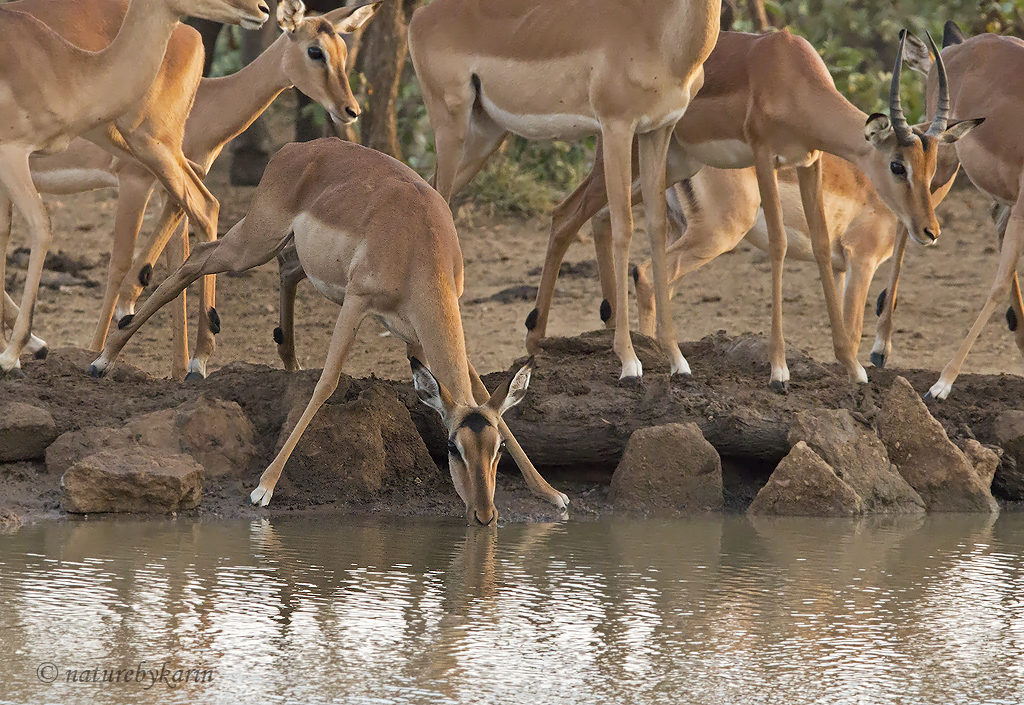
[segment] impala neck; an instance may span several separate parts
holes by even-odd
[[[79,84],[84,105],[88,106],[92,120],[104,120],[121,113],[145,94],[158,74],[169,40],[179,21],[179,15],[163,0],[132,0],[117,35],[106,49],[98,52],[82,52],[80,75],[82,79]]]
[[[290,38],[283,34],[254,60],[234,74],[217,78],[203,78],[200,82],[193,108],[188,119],[187,152],[191,158],[217,152],[225,144],[248,128],[269,106],[279,94],[294,84],[283,72],[283,58]]]
[[[838,156],[859,166],[873,151],[871,144],[865,139],[864,130],[868,116],[849,102],[838,91],[827,95],[824,101],[815,106],[814,114],[820,118],[811,121],[805,131],[810,147]]]

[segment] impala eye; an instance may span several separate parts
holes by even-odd
[[[898,161],[893,161],[890,165],[890,169],[893,174],[901,177],[906,176],[907,173],[904,164]]]
[[[460,458],[461,454],[458,446],[454,440],[449,440],[447,446],[448,453],[453,456]]]
[[[314,45],[307,48],[307,54],[311,60],[322,62],[325,62],[325,56],[323,51],[321,47]]]

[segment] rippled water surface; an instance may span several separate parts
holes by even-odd
[[[674,520],[614,520],[472,529],[449,523],[354,523],[305,518],[247,522],[84,522],[35,525],[0,537],[0,703],[530,703],[1024,703],[1024,514],[1007,514],[999,518],[954,516],[868,521],[767,520],[727,517]],[[203,681],[175,684],[175,675]]]

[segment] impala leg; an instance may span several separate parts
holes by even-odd
[[[0,300],[0,345],[6,346],[7,342],[6,329],[9,325],[12,329],[19,310],[6,292],[6,265],[7,253],[10,240],[12,224],[12,204],[5,191],[0,188],[0,287],[3,291],[3,296]]]
[[[215,307],[215,299],[216,279],[215,275],[207,274],[200,281],[200,301],[197,324],[197,331],[195,352],[188,364],[188,373],[185,378],[194,380],[206,378],[207,373],[207,364],[216,347],[215,337],[220,331],[220,319]],[[212,242],[216,240],[216,232],[202,231],[196,235],[205,242]],[[183,227],[183,239],[187,239],[188,229],[188,220]]]
[[[876,310],[878,317],[876,328],[876,339],[870,355],[871,362],[876,367],[881,368],[885,366],[891,355],[894,314],[898,295],[898,286],[908,238],[908,233],[905,226],[899,225],[894,247],[893,262],[887,287],[881,292]]]
[[[533,494],[562,509],[566,509],[569,503],[567,495],[556,490],[541,476],[515,438],[503,419],[499,419],[499,429],[507,449],[519,468],[529,489]],[[490,394],[472,364],[467,360],[475,398],[478,404],[483,404],[490,398]]]
[[[1011,308],[1014,314],[1012,330],[1014,334],[1016,344],[1023,357],[1024,355],[1024,319],[1024,301],[1022,298],[1021,290],[1017,273],[1015,272],[1012,280],[1011,303]]]
[[[603,170],[598,159],[593,171],[575,191],[554,209],[551,222],[551,229],[535,306],[526,319],[527,332],[526,345],[528,352],[535,355],[539,350],[539,344],[546,334],[546,328],[560,266],[567,251],[581,228],[592,215],[605,205]],[[610,305],[601,304],[601,317],[606,323],[611,319]],[[608,285],[613,298],[605,301],[614,300],[613,284],[609,281]],[[602,279],[602,289],[606,285]],[[595,248],[597,243],[595,234]]]
[[[612,302],[616,300],[613,238],[610,219],[606,211],[599,211],[591,220],[592,235],[602,294],[602,302],[600,310],[600,315],[607,329],[613,329],[615,320]]]
[[[465,148],[465,143],[475,96],[472,87],[468,81],[464,85],[457,83],[459,87],[458,91],[450,91],[440,95],[431,94],[427,83],[420,82],[424,89],[423,97],[435,136],[436,165],[431,185],[450,203]]]
[[[504,141],[508,133],[495,123],[483,112],[474,110],[471,116],[463,147],[463,151],[452,188],[452,195],[459,193],[477,174],[483,167],[494,152],[498,150]]]
[[[755,156],[755,168],[768,235],[772,277],[772,315],[769,351],[771,368],[770,387],[780,392],[785,392],[790,377],[786,357],[782,311],[782,278],[784,262],[788,245],[780,203],[776,173],[771,153],[761,150]]]
[[[200,243],[181,267],[167,278],[142,305],[137,313],[111,333],[101,354],[90,367],[90,374],[97,377],[105,374],[131,336],[158,310],[171,301],[190,284],[204,275],[247,270],[270,261],[285,244],[289,235],[287,231],[278,233],[260,220],[262,213],[256,212],[253,221],[259,229],[246,227],[247,219],[253,215],[254,206],[249,215],[241,220],[219,241]]]
[[[274,339],[278,347],[278,353],[286,370],[295,371],[300,369],[295,356],[294,327],[294,307],[297,285],[307,277],[298,257],[297,250],[292,246],[286,248],[278,255],[280,288],[280,301],[279,326],[274,332]]]
[[[120,289],[115,298],[116,308],[113,314],[119,323],[124,316],[133,315],[136,302],[150,282],[156,262],[172,237],[177,235],[176,231],[184,218],[184,212],[179,205],[168,198],[161,211],[157,226],[130,265],[127,273],[120,282]]]
[[[269,503],[285,465],[304,431],[318,410],[337,388],[343,364],[347,356],[360,324],[367,313],[369,303],[365,297],[348,295],[344,300],[330,343],[323,371],[315,387],[311,398],[306,408],[277,455],[261,476],[259,485],[250,493],[250,499],[253,504],[265,506]]]
[[[837,359],[846,366],[851,381],[855,383],[868,383],[866,372],[857,359],[848,331],[844,326],[843,315],[832,268],[831,242],[824,213],[821,160],[817,159],[811,166],[797,168],[801,196],[811,238],[812,247],[819,272],[819,276],[823,289],[831,327],[834,351]]]
[[[186,377],[189,359],[189,348],[187,328],[187,289],[183,289],[173,302],[172,309],[171,377],[176,380],[180,380]],[[172,238],[168,251],[168,264],[171,271],[176,271],[182,266],[189,256],[189,244],[186,227],[182,238]]]
[[[978,317],[953,358],[944,368],[938,381],[930,389],[925,398],[945,399],[949,394],[954,383],[971,348],[994,311],[1010,294],[1024,238],[1024,203],[1018,201],[1011,212],[1001,248],[999,265],[996,276],[986,301]]]
[[[152,175],[144,169],[127,167],[118,173],[118,197],[114,228],[114,236],[109,260],[102,304],[89,349],[97,352],[102,349],[118,299],[119,288],[130,270],[136,241],[142,225],[147,205],[152,193],[154,182]]]
[[[846,283],[843,289],[843,304],[844,326],[854,346],[855,355],[859,348],[859,344],[863,333],[864,315],[869,287],[879,263],[872,259],[848,254],[847,263]]]
[[[21,305],[14,322],[10,340],[0,356],[0,375],[20,369],[20,355],[30,339],[33,315],[45,257],[51,242],[50,221],[42,200],[33,183],[29,163],[29,153],[25,148],[0,145],[0,185],[6,192],[9,199],[25,219],[32,237],[31,250]],[[6,257],[6,250],[0,256]]]
[[[633,133],[633,125],[615,124],[602,126],[603,155],[605,178],[613,236],[616,291],[615,296],[615,330],[613,348],[622,364],[620,379],[639,379],[642,375],[642,366],[634,350],[630,336],[628,300],[629,256],[633,225],[630,198],[631,180],[631,149]]]

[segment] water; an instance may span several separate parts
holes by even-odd
[[[678,520],[612,520],[472,529],[448,522],[357,523],[305,518],[212,522],[78,522],[35,525],[0,538],[0,703],[474,703],[539,705],[577,703],[1022,703],[1024,693],[1024,514],[999,517],[958,516],[858,521],[776,520],[718,517]],[[94,673],[139,670],[154,672],[155,682],[81,682]],[[206,670],[203,683],[174,684],[173,673]]]

